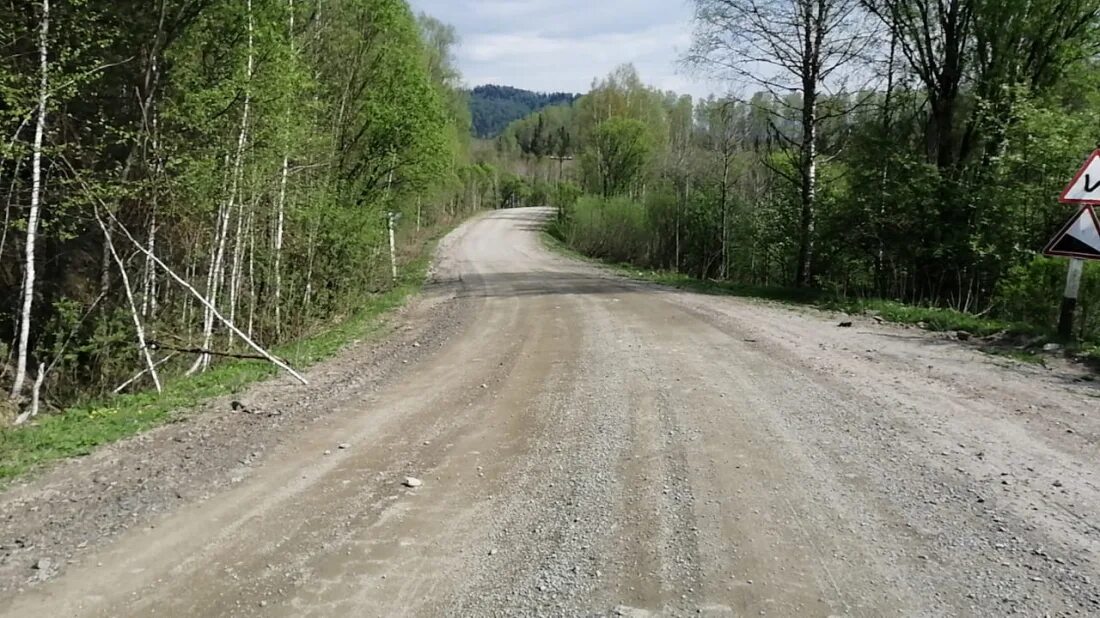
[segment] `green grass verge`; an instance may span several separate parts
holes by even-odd
[[[208,372],[190,377],[179,376],[167,379],[162,393],[148,392],[125,394],[72,407],[59,414],[43,415],[24,427],[0,429],[0,486],[17,476],[55,460],[88,454],[98,447],[181,418],[183,412],[211,398],[239,392],[249,385],[274,375],[280,370],[263,361],[239,360],[216,363]],[[308,366],[333,355],[349,342],[382,332],[385,322],[384,315],[400,306],[423,286],[435,241],[427,242],[419,257],[405,268],[406,274],[394,289],[368,298],[356,313],[317,334],[274,348],[273,353],[290,361],[296,368]]]
[[[1047,335],[1043,330],[1026,324],[1005,322],[944,308],[916,306],[888,300],[855,298],[838,298],[817,290],[758,286],[698,279],[681,273],[641,269],[632,265],[611,263],[579,254],[554,235],[548,232],[543,234],[544,242],[553,250],[573,258],[607,266],[628,277],[700,293],[754,298],[844,312],[853,315],[875,315],[888,322],[915,325],[934,331],[965,331],[976,336],[985,336],[1000,333],[1039,336]]]
[[[1080,357],[1100,369],[1100,344],[1085,345],[1079,352]]]

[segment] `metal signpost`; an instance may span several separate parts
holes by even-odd
[[[1100,223],[1095,208],[1100,202],[1100,150],[1093,152],[1060,197],[1061,203],[1082,205],[1074,217],[1057,233],[1044,250],[1044,255],[1071,258],[1060,314],[1059,335],[1065,339],[1071,339],[1073,330],[1073,322],[1084,264],[1084,260],[1100,260]]]

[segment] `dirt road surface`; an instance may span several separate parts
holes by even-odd
[[[228,404],[57,468],[0,495],[0,614],[11,616],[460,616],[495,615],[913,616],[1100,615],[1100,385],[1065,367],[1054,370],[997,358],[942,336],[856,318],[853,328],[837,328],[838,316],[751,300],[699,295],[632,282],[546,251],[537,234],[545,209],[494,212],[462,226],[440,245],[434,284],[396,319],[388,336],[358,344],[310,372],[310,388],[275,379],[240,396],[250,412],[231,412]],[[408,475],[423,481],[416,489],[401,484]]]

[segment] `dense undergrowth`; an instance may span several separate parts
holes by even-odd
[[[163,393],[145,391],[88,399],[65,409],[40,416],[29,424],[19,427],[0,428],[0,483],[54,460],[89,454],[95,448],[182,418],[197,405],[208,399],[239,392],[251,384],[275,376],[279,370],[265,361],[243,359],[218,361],[207,372],[188,377],[177,374],[166,381]],[[279,346],[271,351],[297,368],[303,368],[330,357],[347,344],[385,332],[386,315],[401,305],[424,285],[433,248],[437,239],[451,226],[440,226],[429,234],[425,234],[404,252],[409,261],[402,266],[400,279],[391,289],[366,297],[355,312],[317,326],[311,334]]]

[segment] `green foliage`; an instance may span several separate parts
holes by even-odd
[[[1031,261],[1012,267],[999,282],[995,295],[997,314],[1010,319],[1033,324],[1045,329],[1054,330],[1058,322],[1067,268],[1065,260],[1035,256]],[[1079,338],[1086,341],[1100,341],[1100,264],[1087,263],[1082,277],[1076,324]]]
[[[571,104],[578,96],[573,94],[561,93],[543,94],[505,86],[489,85],[475,87],[469,94],[470,107],[474,134],[481,139],[493,138],[501,134],[509,124],[550,106]]]
[[[647,126],[639,120],[626,118],[612,118],[598,127],[593,133],[582,159],[582,166],[591,190],[598,192],[606,198],[630,192],[636,188],[648,163],[652,148],[650,135]]]
[[[628,198],[623,197],[611,198],[581,197],[567,213],[569,223],[564,240],[583,254],[616,262],[644,262],[648,256],[647,214],[644,208]]]
[[[208,372],[192,377],[179,377],[168,380],[164,393],[141,392],[85,401],[67,410],[65,414],[42,416],[30,425],[18,428],[0,428],[0,485],[6,480],[54,460],[88,454],[96,447],[116,441],[189,414],[189,409],[208,399],[239,392],[252,383],[272,376],[277,370],[268,363],[251,360],[234,360],[217,365]],[[419,290],[425,281],[434,242],[446,228],[441,228],[431,237],[417,242],[415,258],[405,267],[401,282],[386,292],[372,297],[358,307],[352,315],[299,340],[287,342],[272,351],[300,367],[308,366],[332,356],[350,342],[363,340],[384,332],[387,315]]]
[[[391,289],[384,211],[405,212],[398,234],[403,246],[496,198],[498,169],[471,158],[469,106],[454,65],[454,30],[428,17],[415,18],[406,0],[333,0],[320,11],[308,3],[279,0],[167,0],[163,2],[86,0],[52,4],[49,41],[51,104],[46,120],[43,207],[29,365],[50,367],[42,395],[48,407],[58,409],[108,393],[143,367],[125,292],[93,210],[118,218],[108,229],[124,263],[147,337],[179,348],[203,344],[204,312],[190,295],[136,252],[119,225],[142,246],[155,245],[156,254],[266,348],[301,339]],[[10,52],[0,56],[0,204],[6,204],[0,254],[0,341],[13,341],[23,261],[37,77],[38,12],[4,4],[0,43]],[[211,349],[234,352],[243,346],[219,323],[212,328]],[[166,379],[190,365],[181,361],[162,366]],[[0,365],[0,387],[11,381],[10,365]]]
[[[1035,258],[1047,239],[1073,212],[1054,198],[1096,142],[1094,109],[1100,98],[1094,58],[1083,52],[1100,40],[1100,25],[1094,19],[1074,21],[1072,13],[1100,8],[1090,0],[1063,14],[1032,6],[973,5],[984,30],[972,43],[964,62],[971,63],[979,82],[962,83],[950,102],[924,84],[905,81],[899,68],[890,79],[890,92],[843,93],[820,100],[810,275],[818,294],[843,299],[883,298],[899,304],[883,311],[900,312],[896,319],[985,331],[982,320],[969,324],[965,315],[980,314],[996,325],[1025,323],[1036,332],[1050,332],[1056,321],[1066,261]],[[741,286],[770,288],[799,279],[801,242],[805,233],[798,142],[801,135],[800,100],[762,92],[745,101],[711,99],[692,104],[690,100],[646,88],[631,67],[621,67],[574,104],[568,123],[580,161],[571,175],[593,198],[567,199],[555,233],[584,254]],[[1095,274],[1086,274],[1075,334],[1085,342],[1099,339]],[[1058,31],[1069,37],[1048,48],[1037,33]],[[997,30],[999,11],[1009,15],[1011,29]],[[1051,67],[1055,80],[1034,72],[1036,63]],[[952,119],[928,116],[950,104]],[[1036,45],[1044,50],[1024,57],[1017,51]],[[533,118],[515,124],[520,137]],[[1077,67],[1051,66],[1057,57]],[[644,148],[622,148],[639,142]]]

